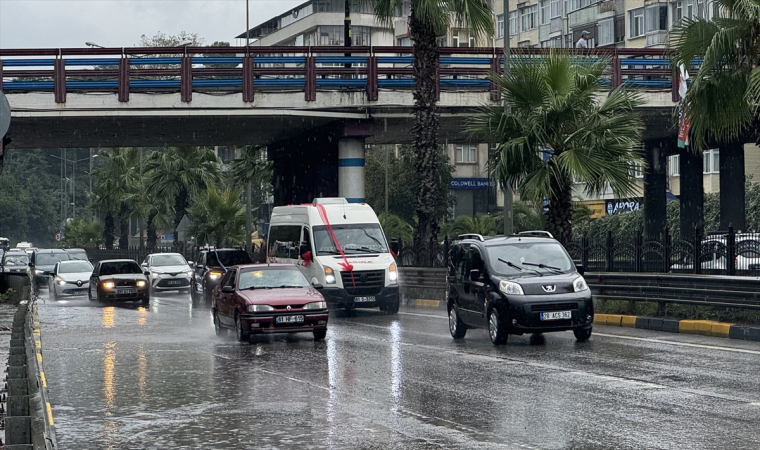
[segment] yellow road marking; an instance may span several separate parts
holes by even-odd
[[[440,300],[419,299],[415,299],[415,306],[420,307],[432,307],[437,308],[440,304]]]
[[[48,416],[49,424],[50,426],[54,426],[53,416],[52,414],[52,410],[51,406],[49,402],[46,402],[46,407]]]
[[[46,379],[45,375],[43,371],[40,371],[40,376],[42,383],[43,387],[47,387]]]

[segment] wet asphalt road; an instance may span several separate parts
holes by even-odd
[[[39,303],[44,360],[60,449],[310,449],[467,449],[748,448],[760,448],[760,343],[597,326],[589,343],[577,344],[571,332],[546,335],[542,342],[512,335],[506,347],[492,347],[485,331],[472,329],[461,343],[450,338],[444,311],[403,308],[399,316],[387,316],[373,310],[332,314],[326,341],[314,343],[311,334],[283,335],[244,344],[215,336],[208,306],[193,306],[187,295],[154,296],[149,310],[132,306],[103,306],[83,300]]]

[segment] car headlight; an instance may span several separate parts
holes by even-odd
[[[59,277],[57,277],[56,280],[55,280],[58,285],[62,286],[66,284],[66,281],[62,279]]]
[[[136,283],[136,286],[139,287],[144,287],[146,286],[146,282],[142,280],[138,280]]]
[[[209,271],[209,277],[211,280],[215,280],[221,277],[223,273],[215,271],[211,271],[210,273]]]
[[[36,275],[43,275],[45,272],[42,270],[36,269],[35,272]]]
[[[503,294],[508,295],[524,295],[523,289],[518,283],[502,280],[499,284],[499,289]]]
[[[333,269],[329,267],[325,267],[325,280],[326,284],[335,284],[336,282],[336,278]]]
[[[186,277],[190,278],[192,276],[193,272],[193,270],[192,269],[188,269],[182,272]]]
[[[265,312],[274,311],[273,307],[269,305],[249,305],[248,308],[248,312]]]
[[[583,276],[579,276],[579,277],[575,279],[573,283],[574,291],[576,292],[580,292],[588,290],[589,288]]]
[[[305,310],[322,309],[326,309],[327,307],[326,301],[317,301],[319,302],[315,302],[307,303],[304,307]]]
[[[107,281],[102,283],[102,287],[105,289],[112,289],[115,287],[115,283],[112,281]]]
[[[391,264],[389,268],[389,280],[393,282],[397,281],[398,277],[398,273],[397,268],[395,264]]]

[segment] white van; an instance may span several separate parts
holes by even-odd
[[[399,308],[398,270],[377,216],[369,205],[348,203],[344,198],[316,198],[313,204],[275,207],[272,213],[267,239],[267,252],[270,263],[295,263],[313,284],[322,286],[321,292],[331,308],[340,307],[347,309],[377,307],[391,314],[397,313]]]

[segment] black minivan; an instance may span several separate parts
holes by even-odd
[[[502,237],[483,237],[479,235],[465,235],[453,243],[449,251],[447,305],[449,316],[449,327],[452,337],[459,339],[464,337],[468,328],[487,328],[492,342],[497,345],[506,343],[509,334],[540,333],[573,330],[577,341],[586,341],[591,337],[594,312],[591,293],[582,275],[584,267],[575,265],[563,246],[546,232],[526,232],[516,236]]]

